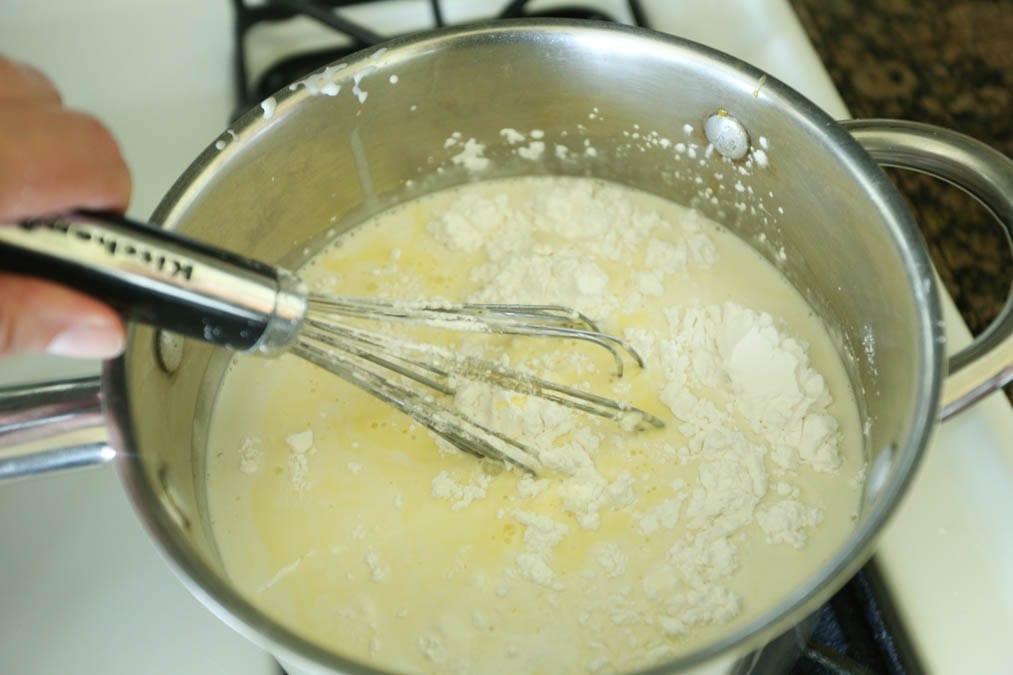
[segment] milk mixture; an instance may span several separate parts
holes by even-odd
[[[635,404],[666,421],[666,429],[632,432],[607,420],[471,382],[460,387],[451,405],[539,450],[544,469],[537,478],[454,451],[404,415],[327,373],[288,355],[271,362],[245,356],[231,365],[215,404],[208,456],[207,494],[215,535],[227,573],[257,606],[319,644],[379,668],[426,673],[544,673],[619,672],[656,663],[710,642],[770,607],[800,585],[849,536],[859,503],[862,456],[858,412],[845,371],[825,329],[794,289],[751,248],[698,213],[643,193],[590,179],[539,177],[479,183],[432,195],[382,214],[338,241],[301,271],[313,290],[368,297],[570,305],[599,321],[602,330],[625,337],[647,361],[643,372],[630,360],[620,380],[608,353],[592,345],[555,340],[448,334],[443,338],[456,349]]]

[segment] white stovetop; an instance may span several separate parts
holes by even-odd
[[[0,672],[30,675],[84,672],[124,675],[129,673],[251,675],[275,673],[271,660],[204,610],[173,577],[146,536],[111,467],[0,486]],[[0,5],[0,50],[47,70],[61,88],[69,105],[92,111],[106,121],[120,141],[136,178],[132,214],[144,218],[191,159],[222,131],[231,108],[231,10],[226,0],[93,0],[89,2],[8,0]],[[1013,635],[1013,451],[1013,416],[1004,400],[996,396],[939,429],[911,493],[883,539],[878,555],[926,664],[934,672],[1006,673],[1009,635]],[[794,86],[838,118],[847,116],[846,110],[785,0],[644,0],[654,26],[738,55]],[[98,365],[35,358],[0,362],[0,383],[95,372]],[[947,298],[947,313],[954,344],[966,343],[968,334]],[[422,0],[400,0],[392,4],[408,18],[425,12]],[[472,2],[445,0],[451,20]],[[625,3],[592,0],[592,4],[614,7]]]

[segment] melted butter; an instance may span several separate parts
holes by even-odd
[[[518,498],[519,472],[502,472],[489,481],[485,496],[462,508],[433,496],[433,478],[445,470],[459,484],[479,481],[483,467],[470,456],[442,454],[425,429],[337,378],[288,355],[270,362],[238,357],[225,378],[214,408],[208,458],[207,490],[214,532],[228,575],[263,610],[313,640],[348,657],[398,671],[551,673],[624,670],[677,655],[716,639],[764,611],[796,588],[845,541],[861,494],[851,479],[863,465],[858,414],[846,373],[822,324],[775,269],[730,233],[711,223],[705,227],[720,256],[713,266],[666,278],[664,296],[610,315],[601,327],[613,331],[664,324],[660,307],[734,302],[777,317],[784,331],[806,342],[811,365],[823,376],[834,399],[829,411],[840,425],[842,467],[835,473],[820,473],[803,466],[790,477],[803,502],[821,507],[824,522],[809,530],[805,548],[768,544],[755,522],[735,537],[739,569],[725,584],[742,599],[742,610],[733,620],[695,627],[681,636],[664,635],[657,610],[641,590],[675,540],[685,534],[685,514],[676,527],[642,535],[637,527],[641,516],[672,495],[671,481],[684,480],[690,491],[699,481],[696,463],[679,463],[662,449],[686,444],[676,422],[659,432],[623,434],[606,422],[590,418],[584,423],[607,439],[594,457],[596,469],[611,482],[625,472],[636,482],[636,501],[628,508],[600,507],[600,527],[584,530],[572,514],[561,511],[559,488],[553,481],[536,497]],[[467,272],[486,261],[483,251],[449,253],[425,228],[464,192],[506,195],[513,204],[530,200],[550,178],[483,183],[433,195],[382,214],[327,250],[302,271],[307,283],[346,295],[461,299],[474,289]],[[569,529],[547,557],[557,589],[535,584],[517,573],[517,557],[530,549],[513,510],[548,515]],[[670,421],[672,416],[657,397],[663,376],[657,367],[640,373],[629,363],[622,397]],[[555,376],[615,397],[609,357],[592,347],[569,345],[563,350],[583,352],[599,372],[579,372],[567,361]],[[315,449],[306,456],[308,489],[295,490],[288,435],[312,429]],[[678,224],[687,210],[652,196],[624,189],[636,206]],[[631,288],[628,260],[599,260],[620,298]],[[560,346],[493,338],[517,360]],[[618,544],[625,556],[622,575],[610,576],[598,558],[605,543]],[[238,448],[250,438],[263,450],[256,473],[241,473]]]

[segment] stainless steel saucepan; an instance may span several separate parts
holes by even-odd
[[[916,225],[879,165],[901,166],[952,181],[982,201],[1009,230],[1013,225],[1013,162],[969,138],[933,127],[890,121],[835,122],[805,98],[750,65],[690,42],[638,29],[580,22],[544,21],[488,24],[396,40],[280,92],[269,104],[251,111],[189,167],[160,204],[152,220],[183,234],[293,269],[330,238],[382,209],[429,192],[485,177],[531,174],[589,175],[630,185],[697,208],[734,231],[782,269],[835,335],[859,398],[869,470],[859,518],[849,539],[822,567],[774,607],[722,639],[650,672],[775,672],[792,653],[805,620],[868,559],[878,533],[899,502],[936,424],[1013,378],[1013,309],[1010,302],[989,331],[947,364],[937,284]],[[5,391],[0,413],[0,443],[35,442],[31,452],[8,448],[0,457],[0,475],[11,477],[114,459],[138,510],[183,582],[220,618],[276,655],[293,672],[375,672],[325,645],[310,643],[254,606],[225,576],[208,524],[203,482],[209,406],[228,359],[206,345],[134,324],[124,357],[105,363],[102,378]],[[632,129],[704,148],[733,159],[708,158],[726,171],[705,170],[666,143],[631,145]],[[519,158],[500,133],[503,128],[542,130],[547,151],[534,159]],[[52,435],[99,426],[106,431],[82,444],[54,449]],[[460,144],[444,147],[452,135],[483,145],[488,164],[463,161]]]

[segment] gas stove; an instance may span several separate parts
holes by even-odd
[[[625,22],[675,34],[721,49],[773,73],[840,119],[848,114],[785,0],[603,0],[470,2],[465,0],[251,0],[138,3],[131,0],[93,0],[89,3],[35,3],[23,0],[0,5],[0,41],[7,53],[50,72],[70,105],[86,108],[103,118],[117,135],[136,176],[132,214],[146,218],[176,176],[236,116],[286,84],[325,63],[394,35],[491,18],[558,16]],[[275,674],[280,670],[268,656],[233,633],[196,602],[171,575],[137,522],[112,468],[0,486],[0,579],[0,671],[29,674],[65,672]],[[875,560],[815,615],[815,634],[792,673],[1000,672],[1008,666],[997,646],[1013,629],[1012,546],[1001,524],[1013,522],[1013,419],[1005,402],[995,397],[941,428],[900,514],[890,523]],[[94,373],[98,364],[35,357],[0,362],[1,383]],[[944,308],[955,347],[969,338],[948,297]]]

